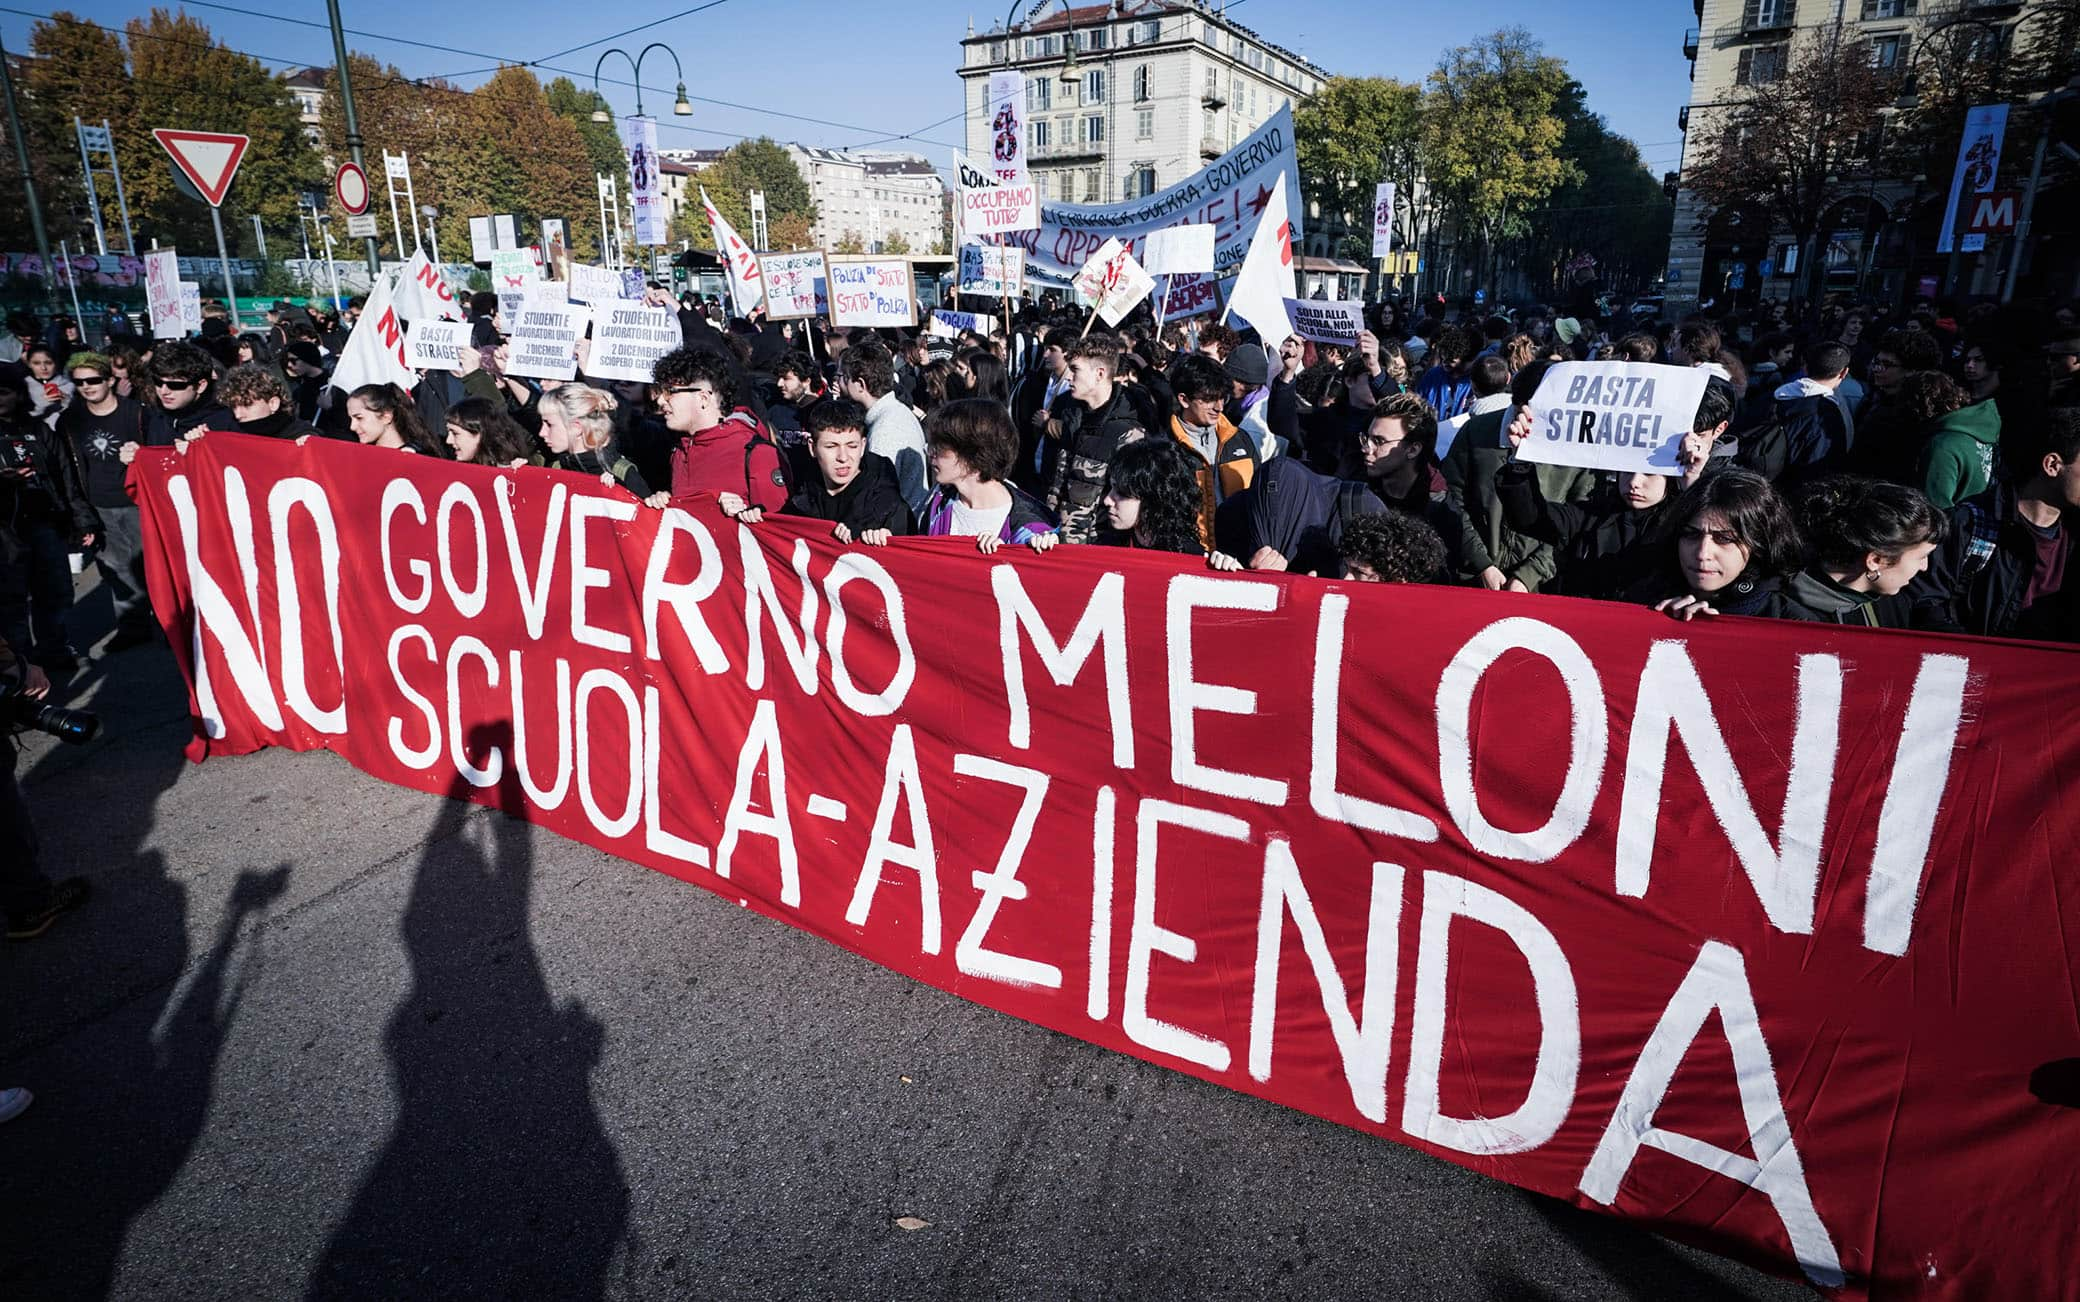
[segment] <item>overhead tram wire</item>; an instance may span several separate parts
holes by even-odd
[[[539,65],[575,52],[587,49],[716,7],[728,0],[708,0],[708,2],[653,21],[553,53],[531,62]]]
[[[417,77],[376,75],[373,85],[408,85],[418,89],[463,94],[475,93],[468,88],[431,84],[432,79],[468,76],[509,66],[532,67],[582,80],[590,74],[542,63],[529,64],[484,52],[345,29],[359,34],[472,58],[498,60],[492,67]],[[328,66],[327,61],[271,55],[233,47],[216,40],[202,41],[141,32],[142,37],[170,44],[221,50],[267,63],[291,68]],[[688,97],[704,104],[766,116],[785,118],[850,132],[872,133],[873,128],[695,95]],[[328,25],[209,2],[207,7],[324,30]],[[660,120],[659,127],[713,135],[737,141],[755,139],[753,135]],[[923,138],[918,134],[952,118],[907,133],[882,137],[889,140],[907,139],[948,148],[962,148],[954,143]],[[67,20],[127,40],[130,34],[124,29],[69,15]],[[48,22],[56,20],[57,15],[0,5],[0,12]],[[598,79],[605,85],[642,90],[635,82],[605,76]],[[200,6],[206,0],[187,0]]]

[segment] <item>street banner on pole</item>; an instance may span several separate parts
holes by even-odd
[[[661,164],[656,139],[657,120],[647,116],[631,116],[624,119],[631,182],[630,195],[631,213],[635,230],[635,243],[643,247],[667,244],[670,210],[663,194]]]
[[[1390,256],[1395,204],[1395,183],[1382,181],[1377,187],[1373,212],[1373,227],[1372,256],[1376,259]]]
[[[1936,251],[1945,254],[1953,250],[1960,207],[1966,197],[1989,193],[1995,188],[2009,106],[2002,104],[1972,107],[1966,116]],[[1983,249],[1983,235],[1979,242]]]
[[[987,85],[987,109],[991,142],[991,170],[998,181],[1023,186],[1030,181],[1027,154],[1027,79],[1021,71],[1002,69],[991,72]]]

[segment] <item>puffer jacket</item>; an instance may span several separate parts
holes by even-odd
[[[1056,400],[1056,422],[1051,434],[1059,441],[1044,502],[1060,521],[1060,531],[1065,542],[1085,543],[1093,541],[1101,530],[1100,509],[1111,457],[1122,443],[1158,427],[1147,395],[1129,385],[1114,384],[1113,394],[1103,407],[1094,411],[1075,398]]]

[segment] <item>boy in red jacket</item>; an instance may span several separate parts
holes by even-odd
[[[735,405],[735,383],[726,360],[712,353],[681,348],[657,360],[652,384],[666,425],[680,438],[671,458],[671,504],[682,507],[697,494],[735,493],[752,505],[776,511],[787,502],[790,490],[784,459],[775,441],[747,407]]]

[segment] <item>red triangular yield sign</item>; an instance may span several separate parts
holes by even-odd
[[[167,129],[154,129],[152,134],[212,206],[221,206],[229,186],[249,143],[248,135]]]

